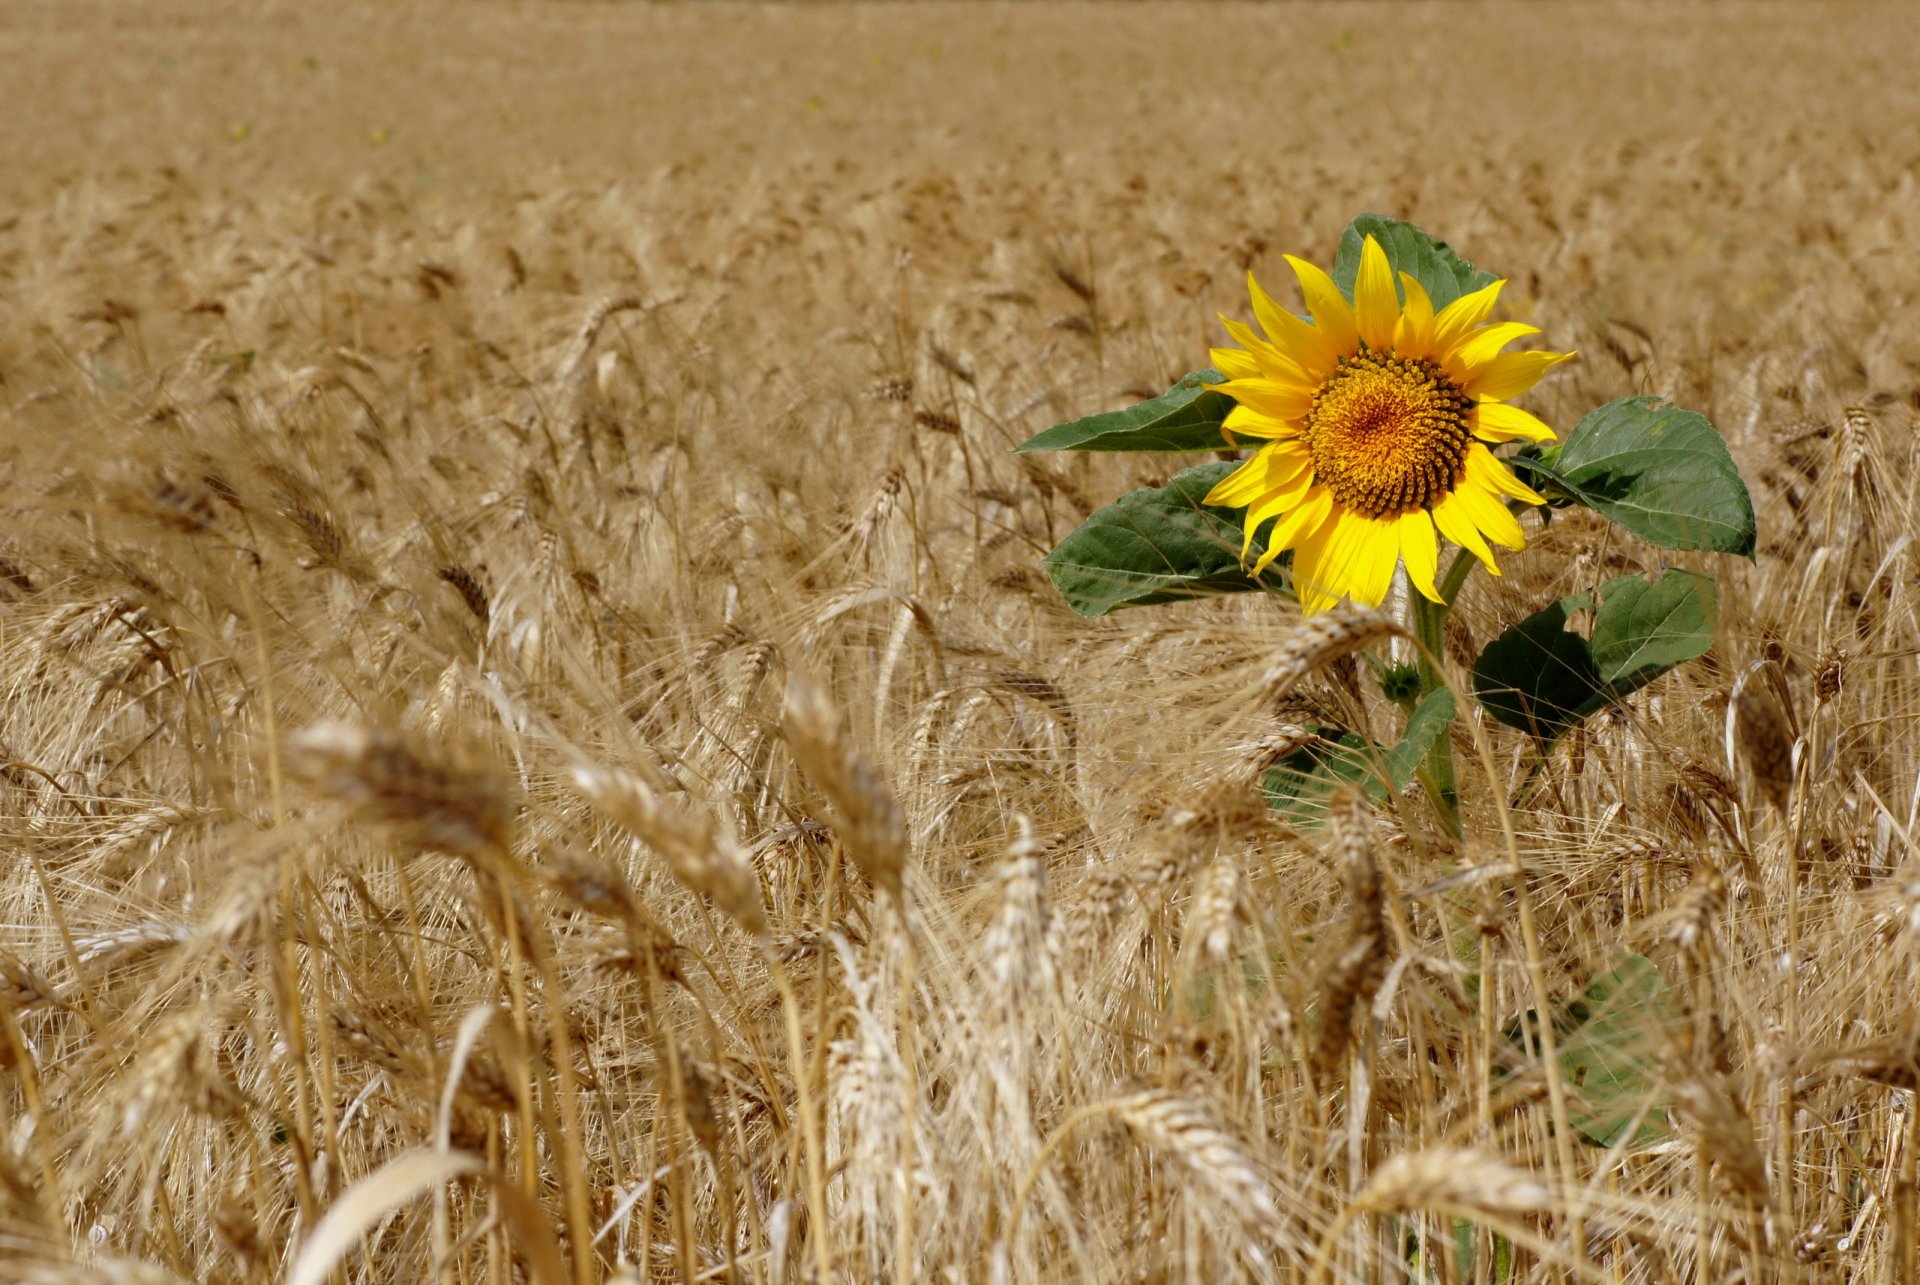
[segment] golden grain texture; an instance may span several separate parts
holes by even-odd
[[[1895,1279],[1914,1270],[1920,895],[1914,425],[1920,398],[1920,105],[1901,6],[1373,4],[714,7],[547,3],[378,7],[19,1],[1,8],[0,271],[0,1276],[26,1280],[1262,1279],[1494,1280],[1497,1243],[1516,1280]],[[1530,781],[1531,747],[1497,727],[1457,744],[1469,832],[1449,841],[1417,800],[1343,801],[1331,838],[1293,834],[1250,788],[1314,717],[1391,727],[1362,670],[1280,603],[1251,596],[1083,622],[1058,602],[1037,559],[1095,505],[1168,470],[1155,458],[1011,457],[1007,448],[1049,423],[1152,395],[1202,360],[1249,267],[1279,280],[1282,251],[1320,259],[1359,209],[1412,217],[1513,278],[1505,304],[1582,352],[1537,400],[1550,421],[1626,392],[1662,392],[1715,418],[1753,482],[1763,535],[1754,564],[1661,554],[1570,513],[1471,590],[1448,636],[1454,662],[1547,597],[1678,561],[1721,578],[1718,649],[1569,736]],[[1612,1150],[1579,1142],[1580,1078],[1501,1034],[1634,949],[1659,964],[1673,998],[1647,1059],[1666,1130]]]

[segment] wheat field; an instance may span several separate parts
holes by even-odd
[[[1920,597],[1915,588],[1920,409],[1920,97],[1902,5],[1417,3],[702,6],[531,2],[382,6],[13,0],[0,6],[0,483],[0,1278],[10,1281],[1669,1281],[1915,1280],[1920,1078]],[[1458,728],[1466,835],[1448,839],[1421,798],[1339,799],[1324,834],[1292,831],[1261,800],[1258,775],[1304,712],[1385,726],[1390,710],[1344,643],[1261,593],[1081,620],[1049,585],[1039,558],[1099,504],[1167,475],[1165,458],[1010,454],[1043,427],[1163,392],[1245,313],[1244,272],[1284,280],[1283,252],[1321,261],[1360,210],[1411,218],[1511,280],[1503,307],[1579,353],[1532,401],[1557,426],[1612,396],[1658,392],[1715,420],[1750,482],[1761,528],[1754,562],[1646,548],[1570,510],[1469,591],[1449,640],[1455,664],[1544,599],[1629,572],[1684,564],[1720,580],[1715,650],[1584,725],[1547,755],[1490,721]],[[1654,998],[1608,1021],[1613,1061],[1550,1058],[1525,1032],[1551,999],[1563,1045],[1597,1029],[1583,1002],[1626,961]]]

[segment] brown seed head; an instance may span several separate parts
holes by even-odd
[[[1724,1180],[1754,1208],[1768,1204],[1769,1194],[1766,1162],[1753,1130],[1750,1115],[1737,1099],[1730,1084],[1721,1076],[1710,1072],[1681,1080],[1673,1090],[1685,1122],[1699,1130],[1705,1148]]]
[[[454,765],[429,754],[395,729],[324,721],[296,735],[289,764],[319,793],[344,804],[363,817],[386,825],[416,845],[469,857],[506,851],[513,835],[516,808],[510,783],[489,770]]]
[[[1357,1201],[1365,1209],[1380,1211],[1411,1211],[1423,1209],[1452,1209],[1507,1213],[1530,1213],[1549,1206],[1553,1193],[1541,1180],[1498,1159],[1472,1150],[1442,1147],[1421,1152],[1396,1155],[1378,1167]]]
[[[1784,812],[1789,804],[1794,776],[1793,756],[1794,742],[1786,716],[1772,696],[1753,682],[1742,685],[1735,707],[1735,734],[1740,750],[1764,796],[1773,807]]]
[[[0,952],[0,1005],[19,1011],[53,1005],[61,1005],[62,1001],[54,987],[25,963]]]
[[[582,762],[573,768],[572,783],[580,795],[659,854],[677,879],[694,891],[710,896],[718,908],[751,934],[761,936],[768,928],[758,878],[744,851],[704,810],[678,806],[661,799],[640,777],[625,771]],[[601,878],[587,881],[604,884]]]
[[[909,847],[904,818],[894,795],[871,762],[856,748],[840,711],[817,690],[796,679],[789,684],[784,714],[785,734],[798,763],[826,797],[836,817],[838,833],[848,853],[878,888],[897,898],[903,895],[904,873]]]
[[[1847,666],[1852,654],[1846,649],[1840,648],[1828,651],[1820,659],[1816,668],[1816,698],[1819,705],[1824,706],[1838,697],[1844,688]]]
[[[688,1057],[681,1062],[682,1107],[689,1127],[702,1149],[717,1160],[722,1137],[722,1122],[711,1084],[697,1062]]]
[[[1116,1106],[1118,1115],[1147,1147],[1178,1164],[1201,1190],[1249,1230],[1274,1235],[1281,1227],[1270,1184],[1241,1143],[1214,1114],[1196,1102],[1171,1092],[1153,1089],[1121,1100]]]
[[[1222,853],[1203,871],[1193,899],[1187,935],[1203,947],[1207,956],[1215,963],[1225,963],[1231,951],[1240,893],[1239,865],[1232,853]]]
[[[1030,819],[1023,815],[1015,816],[1015,828],[998,871],[1000,904],[982,946],[988,974],[999,997],[1009,998],[1052,985],[1054,962],[1049,942],[1049,911],[1046,894],[1047,876],[1044,845],[1035,837]]]
[[[1309,674],[1388,636],[1406,636],[1403,628],[1387,614],[1376,609],[1343,604],[1324,614],[1308,618],[1283,642],[1262,680],[1263,704],[1277,701]]]

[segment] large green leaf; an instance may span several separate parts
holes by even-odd
[[[1704,654],[1711,648],[1717,613],[1717,587],[1711,578],[1681,569],[1669,569],[1656,584],[1642,577],[1626,577],[1601,587],[1601,605],[1595,614],[1590,644],[1594,663],[1610,699],[1618,699],[1648,684],[1667,670]]]
[[[1224,449],[1230,446],[1221,429],[1222,421],[1235,404],[1232,398],[1208,387],[1224,381],[1225,376],[1212,368],[1187,374],[1163,395],[1119,411],[1097,414],[1054,426],[1019,445],[1015,453],[1052,450],[1159,452],[1186,452]]]
[[[1588,641],[1567,629],[1574,614],[1588,604],[1585,595],[1558,601],[1509,628],[1486,645],[1473,667],[1472,684],[1482,706],[1494,719],[1545,740],[1554,738],[1599,704],[1602,689]]]
[[[1405,296],[1397,274],[1403,272],[1413,276],[1427,290],[1436,309],[1443,308],[1462,295],[1494,283],[1495,275],[1477,269],[1449,246],[1413,224],[1378,214],[1364,213],[1353,220],[1342,235],[1332,274],[1337,285],[1352,299],[1365,237],[1372,235],[1385,253],[1394,271],[1395,289]]]
[[[1072,609],[1084,616],[1100,616],[1120,607],[1145,605],[1213,594],[1262,589],[1283,590],[1288,582],[1279,569],[1286,554],[1256,580],[1241,566],[1242,510],[1202,504],[1205,494],[1239,464],[1226,460],[1183,470],[1165,486],[1135,490],[1092,514],[1044,559],[1043,566]],[[1250,564],[1264,549],[1257,538],[1248,556]]]
[[[1269,804],[1297,828],[1312,829],[1324,824],[1329,796],[1342,785],[1362,783],[1376,803],[1409,783],[1438,739],[1445,734],[1455,715],[1455,702],[1450,692],[1441,687],[1424,698],[1412,711],[1401,740],[1388,750],[1375,747],[1356,734],[1335,728],[1321,728],[1322,742],[1293,752],[1266,772],[1262,784]]]
[[[1576,999],[1556,1006],[1553,1019],[1559,1065],[1572,1102],[1571,1123],[1592,1144],[1611,1147],[1621,1141],[1637,1119],[1631,1145],[1644,1146],[1660,1141],[1668,1132],[1668,1111],[1656,1068],[1675,1015],[1668,988],[1656,964],[1640,954],[1626,954],[1609,971],[1593,978]],[[1514,1050],[1536,1060],[1541,1053],[1538,1010],[1529,1010],[1524,1019],[1505,1024],[1504,1033]]]
[[[1530,448],[1513,462],[1568,498],[1591,507],[1643,539],[1662,547],[1727,552],[1753,557],[1756,546],[1755,516],[1749,492],[1722,436],[1705,417],[1644,395],[1615,399],[1587,414],[1561,444]]]
[[[1548,741],[1584,717],[1644,687],[1664,672],[1711,649],[1717,613],[1717,592],[1712,579],[1682,569],[1669,569],[1657,583],[1635,575],[1608,582],[1593,594],[1569,595],[1505,631],[1485,647],[1474,666],[1472,680],[1476,696],[1495,719]],[[1576,612],[1593,611],[1591,638],[1567,629]]]

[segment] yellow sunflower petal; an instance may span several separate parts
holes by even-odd
[[[1393,343],[1396,350],[1403,356],[1424,357],[1433,344],[1435,314],[1430,297],[1422,284],[1409,274],[1402,272],[1399,277],[1405,292],[1405,304],[1403,312],[1395,328]]]
[[[1327,337],[1315,327],[1277,304],[1248,272],[1248,288],[1256,318],[1271,340],[1271,345],[1280,355],[1293,361],[1304,370],[1315,383],[1332,369],[1339,357],[1346,354],[1336,350]]]
[[[1436,318],[1433,348],[1430,356],[1442,360],[1458,341],[1485,321],[1491,313],[1506,282],[1502,278],[1481,289],[1460,297],[1447,306]]]
[[[1213,386],[1214,390],[1231,396],[1238,402],[1261,413],[1283,419],[1302,418],[1312,406],[1312,393],[1307,389],[1262,377],[1226,381]]]
[[[1340,595],[1324,583],[1322,564],[1326,561],[1329,548],[1340,529],[1340,524],[1333,520],[1327,520],[1296,545],[1291,568],[1291,580],[1295,595],[1304,613],[1309,616],[1325,612],[1338,603]]]
[[[1525,410],[1500,402],[1482,401],[1469,413],[1469,425],[1474,434],[1483,441],[1498,442],[1521,440],[1532,442],[1551,441],[1556,439],[1555,430]]]
[[[1338,511],[1319,548],[1319,556],[1310,564],[1311,587],[1317,594],[1330,596],[1333,602],[1347,596],[1358,605],[1377,606],[1383,601],[1399,558],[1397,523],[1368,518],[1350,510]],[[1302,573],[1296,564],[1296,576]]]
[[[1501,574],[1490,548],[1473,521],[1468,505],[1458,499],[1460,492],[1456,491],[1432,506],[1431,517],[1441,536],[1476,556],[1494,576]]]
[[[1383,250],[1372,235],[1368,235],[1363,244],[1354,292],[1354,310],[1359,336],[1369,348],[1378,351],[1393,346],[1396,325],[1401,315],[1401,305],[1395,286],[1392,268]]]
[[[1293,510],[1277,522],[1268,536],[1265,551],[1252,571],[1257,576],[1282,552],[1302,545],[1318,533],[1327,522],[1333,511],[1333,500],[1330,488],[1315,485],[1308,490]]]
[[[1257,373],[1265,377],[1310,388],[1317,384],[1317,377],[1309,375],[1299,363],[1259,336],[1252,328],[1222,315],[1220,319],[1237,342],[1251,354],[1259,368]]]
[[[1211,348],[1208,353],[1214,369],[1231,379],[1255,377],[1263,373],[1260,365],[1252,353],[1240,349],[1226,348]]]
[[[1355,587],[1352,594],[1354,602],[1370,606],[1380,606],[1391,588],[1394,573],[1400,562],[1401,545],[1398,520],[1363,519],[1367,523],[1355,572]]]
[[[1276,443],[1264,447],[1216,484],[1203,499],[1203,504],[1236,508],[1246,507],[1264,495],[1289,484],[1297,474],[1306,469],[1309,457],[1304,451],[1290,445]]]
[[[1470,479],[1454,490],[1441,505],[1436,505],[1434,510],[1437,518],[1441,508],[1450,505],[1457,507],[1467,520],[1490,542],[1515,551],[1525,547],[1525,535],[1517,519],[1495,493]]]
[[[1464,392],[1476,399],[1509,400],[1530,390],[1550,368],[1571,358],[1574,353],[1523,352],[1498,355],[1479,368],[1462,385]]]
[[[1243,546],[1240,554],[1243,561],[1248,553],[1253,536],[1258,527],[1270,520],[1297,511],[1314,483],[1311,472],[1303,469],[1288,480],[1281,488],[1261,497],[1247,509],[1243,526]],[[1263,570],[1273,558],[1264,552],[1258,570]]]
[[[1485,445],[1476,441],[1469,446],[1465,461],[1468,486],[1478,484],[1487,489],[1533,504],[1545,504],[1545,498],[1519,480],[1504,462],[1494,457]]]
[[[1470,333],[1459,342],[1445,362],[1450,374],[1463,381],[1489,362],[1509,343],[1526,336],[1541,333],[1538,327],[1518,322],[1506,322],[1483,327]]]
[[[1433,520],[1425,510],[1415,509],[1400,516],[1397,522],[1397,533],[1400,554],[1408,573],[1408,581],[1428,599],[1437,602],[1443,601],[1435,584],[1438,561],[1438,549]]]
[[[1215,484],[1203,498],[1202,504],[1210,506],[1243,507],[1265,490],[1265,481],[1270,469],[1267,452],[1263,449],[1243,462],[1232,472]]]
[[[1246,405],[1237,405],[1223,418],[1223,427],[1230,436],[1266,439],[1280,439],[1293,437],[1299,430],[1296,423],[1269,415]]]
[[[1313,328],[1321,334],[1337,356],[1350,355],[1357,351],[1358,331],[1353,309],[1332,279],[1320,268],[1294,256],[1285,256],[1299,281],[1305,302],[1314,320]]]

